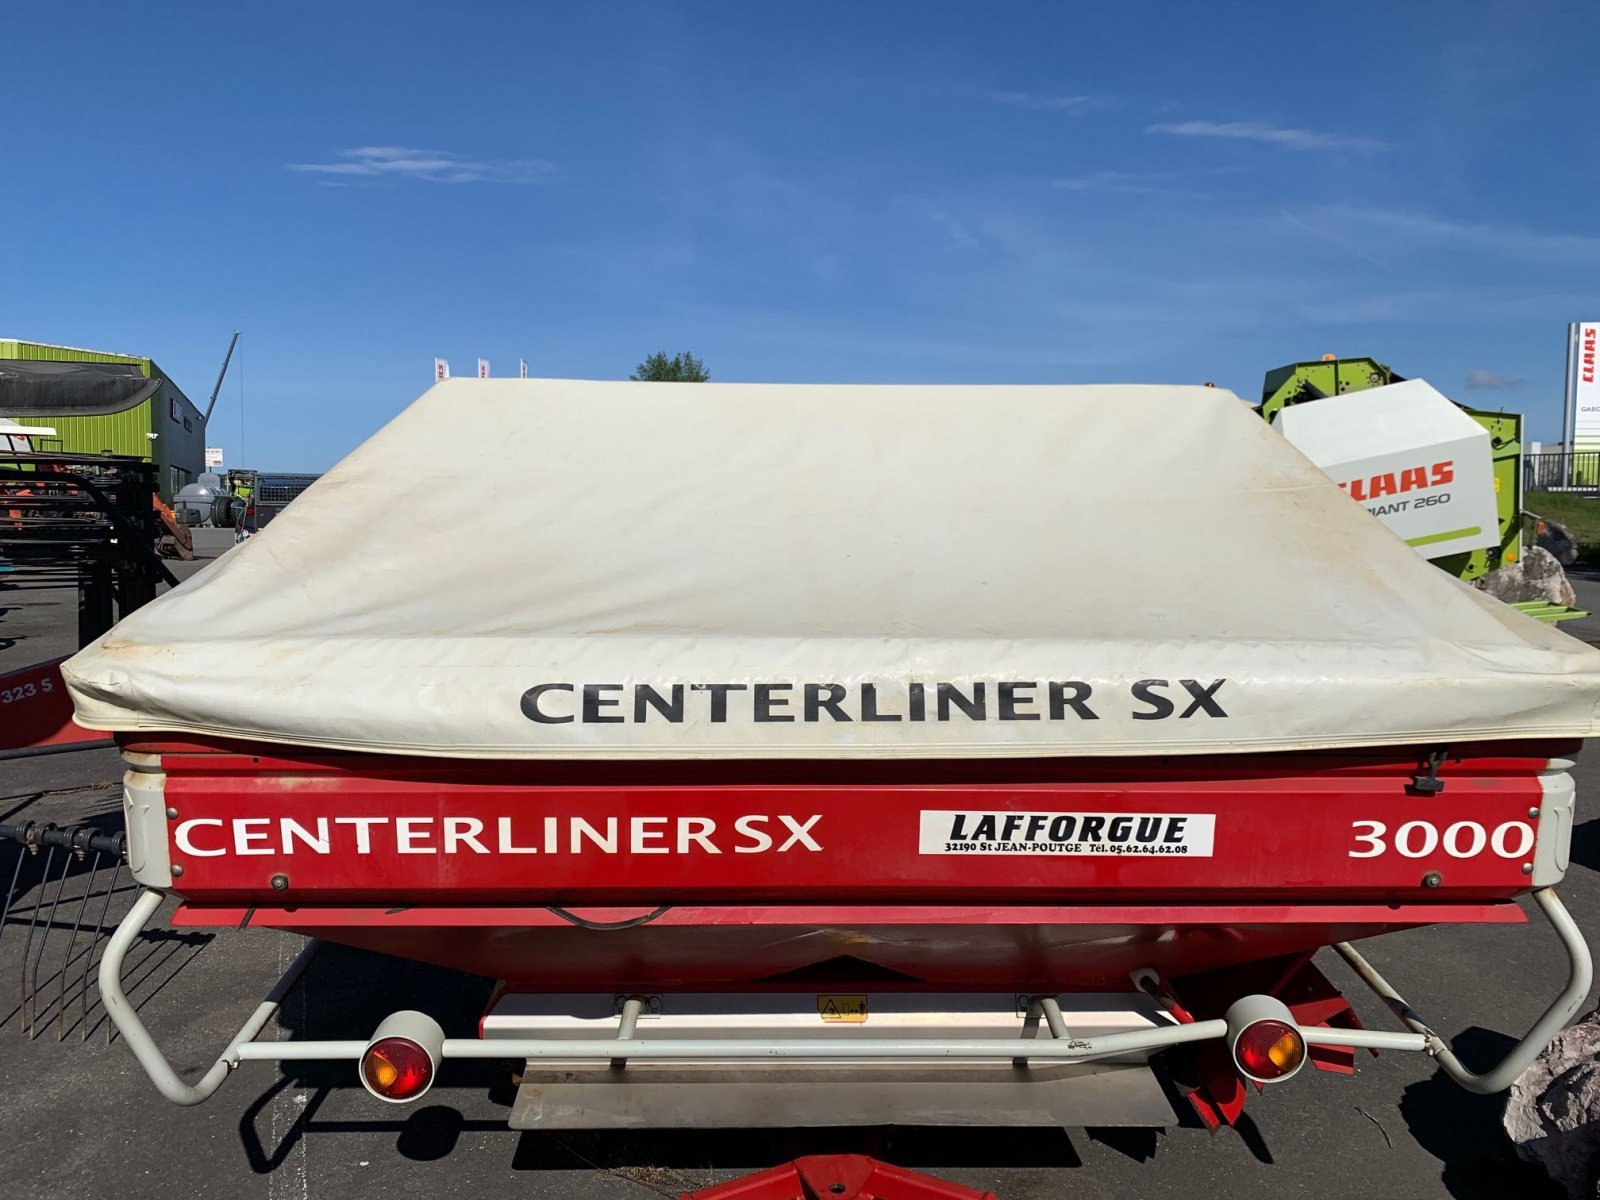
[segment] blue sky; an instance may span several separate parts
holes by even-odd
[[[1565,322],[1600,317],[1600,171],[1595,4],[1467,2],[1298,6],[948,3],[190,4],[11,6],[0,98],[8,181],[0,190],[0,334],[150,354],[202,403],[231,329],[242,328],[241,359],[212,424],[232,466],[323,470],[427,387],[436,354],[467,375],[480,355],[506,375],[526,356],[535,374],[621,379],[649,351],[692,349],[720,380],[1001,382],[1214,381],[1253,399],[1269,366],[1327,352],[1373,355],[1467,403],[1526,411],[1534,438],[1559,436]]]

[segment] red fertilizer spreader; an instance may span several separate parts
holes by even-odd
[[[1573,1014],[1590,984],[1590,955],[1553,889],[1565,872],[1575,804],[1568,757],[1595,729],[1600,653],[1438,573],[1224,391],[1175,387],[797,387],[457,380],[440,384],[298,499],[269,528],[63,665],[81,727],[114,733],[125,755],[128,860],[145,891],[108,945],[100,985],[130,1048],[168,1099],[196,1104],[251,1060],[343,1059],[380,1100],[417,1100],[448,1058],[525,1059],[512,1125],[545,1128],[858,1124],[1165,1125],[1176,1119],[1159,1070],[1212,1126],[1237,1119],[1250,1083],[1280,1085],[1310,1067],[1353,1074],[1358,1049],[1420,1052],[1473,1091],[1504,1089]],[[1436,924],[1521,924],[1529,897],[1570,957],[1549,1008],[1495,1069],[1474,1075],[1352,942]],[[187,1082],[170,1067],[121,993],[123,957],[169,894],[181,926],[289,930],[314,940],[208,1071]],[[361,1040],[256,1040],[315,947],[325,941],[437,964],[501,981],[477,1029],[443,1030],[418,994]],[[446,419],[482,428],[488,498],[411,490]],[[1393,1020],[1368,1029],[1321,968],[1330,947],[1385,1004]],[[1140,530],[1137,552],[1109,540],[1115,527]],[[1138,472],[1115,448],[1139,444]]]

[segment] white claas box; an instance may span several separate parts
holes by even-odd
[[[1410,380],[1383,387],[1343,394],[1285,408],[1272,423],[1299,450],[1424,557],[1430,559],[1500,544],[1490,436],[1486,428],[1423,380]]]

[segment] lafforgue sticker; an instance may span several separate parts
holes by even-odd
[[[1050,812],[951,810],[923,810],[920,815],[919,852],[924,855],[969,854],[1129,855],[1211,857],[1213,852],[1215,813]]]

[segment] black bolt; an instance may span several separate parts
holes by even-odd
[[[1423,878],[1422,883],[1425,888],[1438,888],[1442,882],[1442,875],[1437,872],[1429,872]]]

